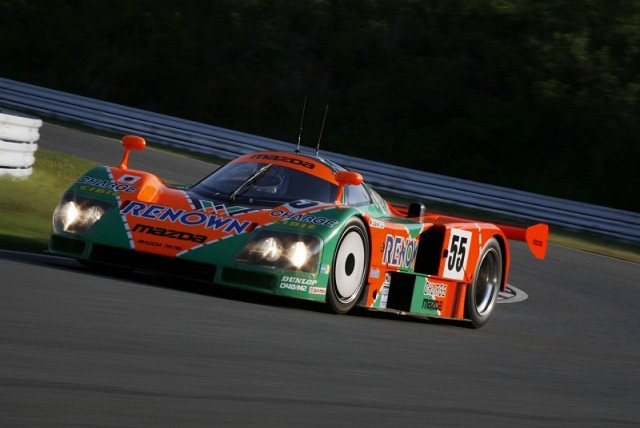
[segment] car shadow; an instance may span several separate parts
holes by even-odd
[[[301,310],[335,316],[329,305],[322,302],[301,299],[297,299],[254,291],[238,289],[182,277],[163,275],[151,272],[104,267],[99,268],[87,266],[73,259],[44,253],[26,253],[7,251],[0,251],[0,257],[22,263],[45,266],[92,276],[113,278],[127,283],[185,292],[213,298],[238,301],[250,304]],[[405,315],[397,313],[371,310],[357,306],[344,317],[364,317],[370,319],[448,326],[466,326],[467,323],[457,321]]]

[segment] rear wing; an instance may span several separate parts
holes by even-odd
[[[547,224],[539,223],[529,227],[520,227],[493,223],[506,235],[507,239],[522,241],[527,243],[530,250],[535,257],[539,259],[544,259],[546,255],[548,240],[548,234],[549,228]],[[399,217],[405,217],[409,216],[409,211],[408,207],[394,205],[387,203],[390,210],[393,215]],[[463,221],[471,221],[464,219],[459,219]]]
[[[497,225],[503,232],[508,239],[523,241],[527,243],[531,251],[536,258],[543,259],[545,258],[548,241],[548,232],[549,228],[547,224],[540,223],[527,228],[503,225]]]

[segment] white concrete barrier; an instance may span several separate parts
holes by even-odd
[[[18,113],[0,110],[0,176],[6,175],[21,178],[31,175],[33,166],[35,162],[35,153],[38,147],[36,143],[40,136],[39,129],[42,125],[42,120],[26,116]]]

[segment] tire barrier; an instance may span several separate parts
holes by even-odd
[[[640,242],[640,213],[633,212],[552,197],[430,173],[325,151],[321,151],[322,156],[363,175],[368,183],[378,189],[422,201],[438,201],[499,214],[526,221],[538,221],[574,230],[579,230],[632,242]],[[0,106],[18,109],[107,131],[122,135],[131,133],[143,136],[150,142],[192,151],[208,153],[227,159],[258,150],[270,150],[291,151],[296,148],[294,144],[182,119],[6,79],[0,77]],[[313,148],[302,147],[302,153],[313,153]]]
[[[35,153],[38,147],[36,143],[40,136],[39,129],[42,125],[42,120],[22,115],[17,113],[0,110],[0,176],[10,176],[20,178],[28,177],[32,172],[32,167],[35,162]]]

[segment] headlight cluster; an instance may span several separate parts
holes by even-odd
[[[313,273],[317,272],[321,248],[321,241],[317,236],[286,233],[275,231],[264,230],[257,233],[245,246],[236,258],[236,262],[247,263],[269,267]]]
[[[56,208],[53,215],[53,228],[55,233],[65,232],[70,233],[81,234],[86,233],[93,224],[98,221],[111,206],[111,204],[105,201],[89,198],[71,193],[66,193]]]

